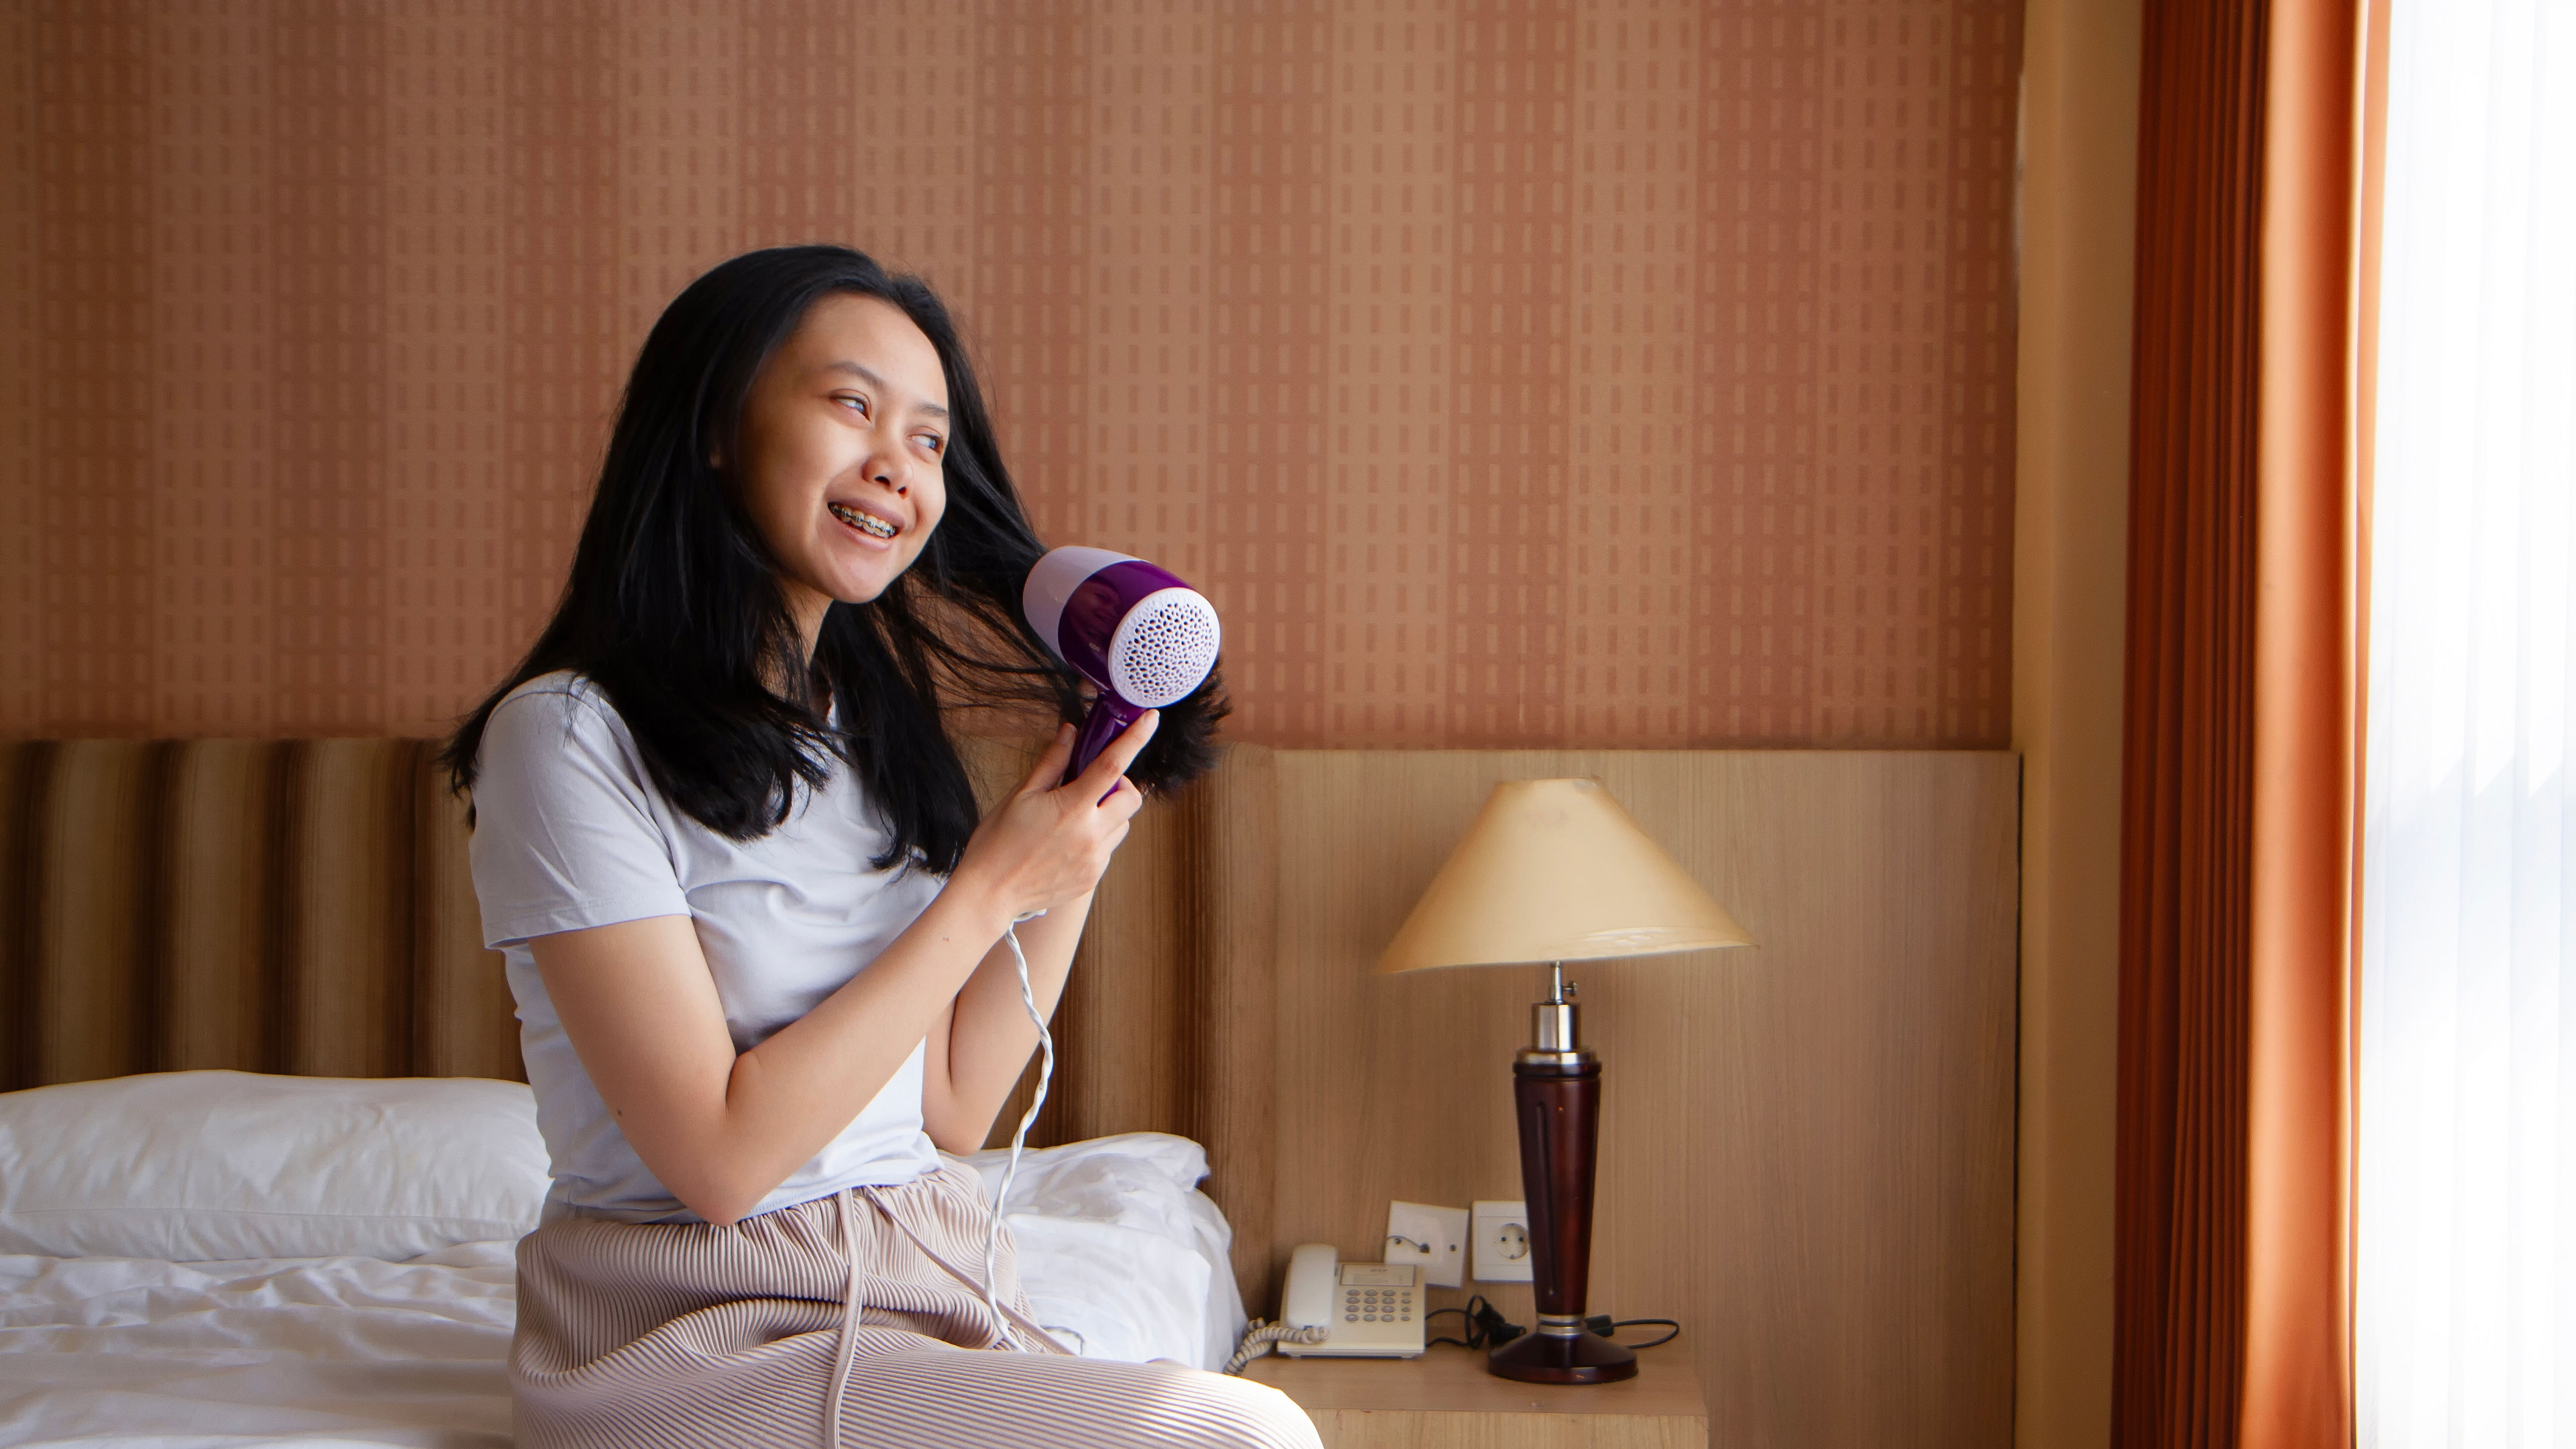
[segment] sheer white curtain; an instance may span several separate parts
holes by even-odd
[[[2570,708],[2576,473],[2576,3],[2566,0],[2392,0],[2372,566],[2361,998],[2357,1316],[2358,1431],[2362,1449],[2576,1445],[2576,774],[2576,714]]]

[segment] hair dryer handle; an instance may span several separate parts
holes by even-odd
[[[1099,694],[1075,741],[1073,753],[1062,782],[1069,785],[1096,759],[1105,748],[1144,713],[1142,709],[1129,703],[1111,691],[1103,690]]]

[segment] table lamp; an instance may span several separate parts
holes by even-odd
[[[1583,1042],[1565,962],[1750,945],[1750,938],[1625,811],[1598,780],[1557,779],[1501,782],[1424,892],[1376,965],[1379,974],[1458,966],[1550,963],[1550,995],[1532,1007],[1534,1040],[1514,1059],[1515,1099],[1538,1319],[1535,1330],[1491,1351],[1488,1371],[1507,1379],[1555,1383],[1605,1383],[1636,1375],[1634,1352],[1584,1328],[1597,1148],[1601,1061]]]

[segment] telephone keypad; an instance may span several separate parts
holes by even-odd
[[[1409,1287],[1344,1287],[1344,1322],[1396,1324],[1413,1322],[1414,1290]]]

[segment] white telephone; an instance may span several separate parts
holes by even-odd
[[[1319,1342],[1279,1341],[1276,1351],[1285,1356],[1344,1356],[1417,1357],[1425,1351],[1423,1287],[1418,1266],[1375,1263],[1341,1263],[1332,1244],[1307,1244],[1294,1249],[1285,1291],[1281,1321],[1291,1328],[1323,1328],[1324,1334]]]

